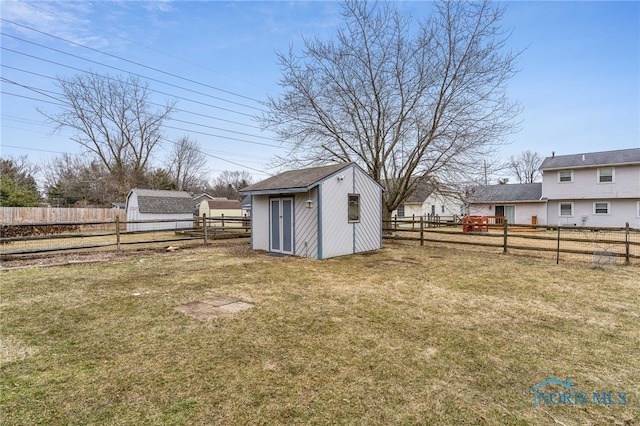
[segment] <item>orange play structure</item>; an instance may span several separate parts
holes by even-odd
[[[463,217],[463,232],[488,232],[488,223],[489,221],[487,216],[468,216]]]

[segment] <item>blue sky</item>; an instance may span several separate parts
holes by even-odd
[[[302,47],[302,36],[331,37],[340,23],[339,3],[324,1],[300,2],[135,1],[61,2],[2,0],[1,103],[1,156],[28,156],[32,162],[45,161],[63,152],[80,154],[80,146],[69,139],[68,129],[54,134],[35,107],[54,112],[57,107],[50,102],[58,90],[52,82],[58,76],[70,77],[83,69],[113,74],[132,72],[149,81],[156,103],[172,97],[178,98],[177,111],[165,132],[168,140],[189,134],[209,156],[209,167],[212,179],[223,170],[247,170],[260,180],[274,171],[268,167],[271,156],[285,152],[271,133],[259,129],[252,116],[259,113],[267,94],[277,95],[280,73],[274,51]],[[511,31],[510,48],[524,51],[519,61],[520,72],[509,84],[509,96],[525,108],[520,118],[522,128],[499,153],[503,160],[528,149],[545,156],[607,150],[640,147],[640,2],[510,2],[503,23],[504,29]],[[417,19],[428,15],[428,2],[403,2],[397,5]],[[159,151],[156,161],[160,162],[164,153]],[[86,49],[71,42],[92,48]]]

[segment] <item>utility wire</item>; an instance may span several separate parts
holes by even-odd
[[[173,111],[187,113],[228,123],[261,130],[263,129],[259,126],[226,119],[210,115],[188,110],[173,107]],[[54,81],[57,81],[57,78],[42,74],[20,68],[15,67],[4,64],[0,64],[0,67],[11,69],[16,71],[33,75]],[[191,101],[189,99],[177,97],[175,95],[159,92],[153,89],[149,89],[149,91],[184,100]],[[85,73],[89,73],[88,71],[68,66],[63,64],[56,63],[54,64],[66,67]],[[148,104],[160,107],[164,107],[164,105],[152,102]],[[118,80],[109,76],[102,76],[105,78],[114,81]],[[41,58],[35,58],[43,61],[52,62]],[[267,139],[278,141],[276,139],[265,137]],[[216,108],[216,107],[212,105],[210,106]]]
[[[249,81],[244,80],[212,69],[195,62],[186,59],[178,56],[173,55],[161,50],[145,45],[135,40],[123,37],[118,34],[111,32],[99,27],[92,25],[91,27],[99,32],[109,35],[111,37],[139,46],[143,48],[170,58],[175,59],[194,66],[209,72],[223,76],[261,89],[267,91],[268,89]],[[48,10],[38,7],[32,2],[29,6],[46,14],[57,16],[64,18],[64,15],[51,10]]]
[[[63,41],[67,43],[81,47],[107,56],[117,59],[145,68],[173,77],[180,79],[202,86],[235,96],[256,102],[256,103],[265,104],[260,100],[236,93],[197,81],[146,65],[115,55],[66,39],[54,35],[4,18],[0,18],[0,20],[32,31],[43,35]],[[235,103],[236,102],[226,100],[229,102]]]
[[[222,135],[214,134],[192,130],[171,126],[163,125],[163,127],[192,133],[196,133],[213,137],[242,142],[257,145],[279,148],[281,147],[278,145],[261,142],[251,141]],[[175,121],[198,126],[219,130],[231,133],[254,137],[260,137],[251,134],[218,128],[216,127],[177,119],[167,118],[166,121]],[[4,77],[0,77],[0,79],[7,82],[24,88],[59,101],[59,99],[45,93],[40,89],[38,89],[28,86],[9,80]],[[65,102],[57,105],[64,106]]]
[[[156,90],[150,89],[152,92],[168,96],[205,106],[245,116],[250,118],[254,118],[254,115],[230,109],[206,103]],[[5,50],[20,55],[67,68],[87,74],[92,74],[92,72],[60,63],[47,59],[11,49],[4,46],[0,46],[0,49]],[[142,78],[146,78],[144,76],[128,72],[124,70],[94,61],[82,58],[79,58],[84,60],[102,65],[106,67],[113,68]],[[153,81],[157,81],[159,80],[149,79]],[[75,56],[75,55],[68,54],[68,55]],[[165,84],[167,83],[159,82]]]
[[[27,43],[46,49],[65,55],[96,64],[148,80],[190,92],[226,102],[263,112],[268,112],[260,108],[225,99],[185,87],[143,75],[117,67],[93,60],[58,49],[28,40],[2,32],[0,32],[1,35],[15,39]],[[21,53],[10,49],[2,48],[17,53]]]

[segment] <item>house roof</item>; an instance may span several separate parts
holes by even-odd
[[[156,213],[160,214],[167,213],[193,213],[194,203],[190,194],[184,191],[155,190],[139,189],[135,188],[130,191],[128,198],[135,193],[138,200],[138,208],[140,213]]]
[[[538,169],[542,170],[547,170],[590,167],[612,165],[640,164],[640,148],[628,149],[609,151],[563,155],[554,155],[550,157],[546,157]]]
[[[526,183],[524,184],[514,184],[494,185],[480,186],[468,199],[468,203],[484,203],[507,202],[526,202],[541,201],[542,193],[542,183]]]
[[[325,178],[350,166],[355,163],[342,163],[331,165],[288,171],[281,173],[249,186],[239,191],[241,194],[256,193],[271,193],[286,192],[290,193],[301,192],[305,192],[312,188]]]
[[[417,183],[415,189],[407,199],[404,203],[422,203],[435,191],[436,187],[435,185],[431,183],[426,179],[420,179]]]
[[[243,207],[239,200],[217,199],[212,200],[207,200],[209,209],[228,209],[239,210]]]

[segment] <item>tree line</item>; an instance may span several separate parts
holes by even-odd
[[[125,201],[126,194],[123,196],[108,169],[95,159],[64,154],[40,165],[30,162],[27,156],[0,158],[0,206],[11,207],[29,207],[38,206],[44,203],[54,207],[111,207],[113,203]],[[212,180],[207,180],[204,174],[197,179],[186,180],[170,168],[158,167],[147,170],[140,174],[139,188],[169,190],[183,190],[195,195],[205,193],[215,197],[225,197],[229,199],[240,199],[238,191],[252,183],[252,177],[247,171],[224,171]],[[42,178],[42,190],[38,187],[37,176]]]

